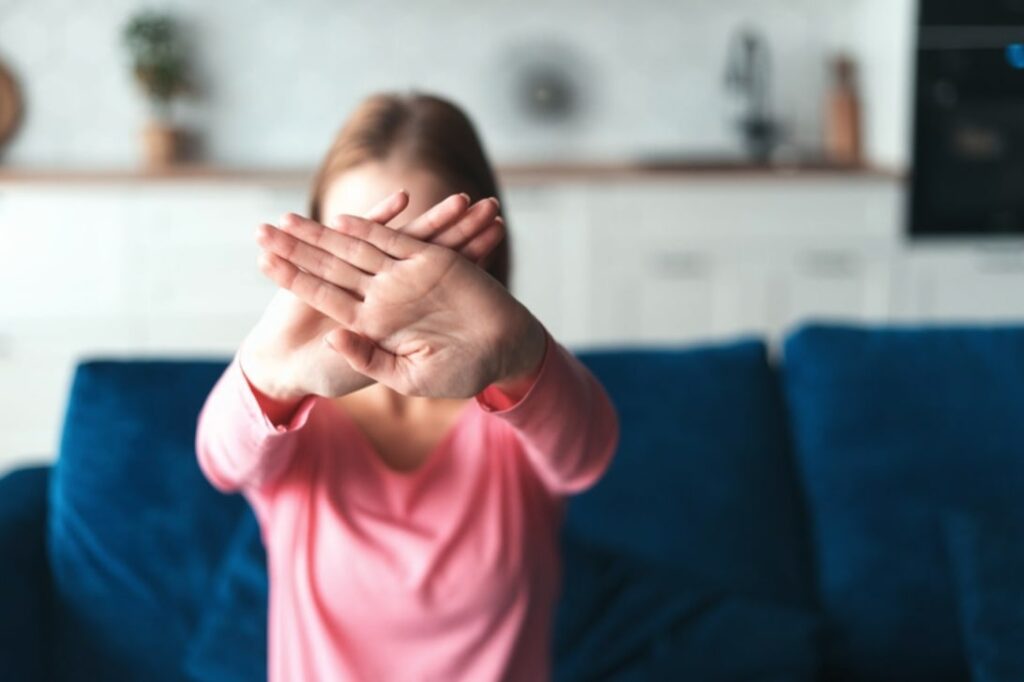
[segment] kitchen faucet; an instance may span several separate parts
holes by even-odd
[[[742,136],[744,145],[751,158],[760,163],[768,163],[781,136],[781,127],[771,114],[770,87],[771,56],[767,41],[753,28],[745,28],[738,31],[730,41],[725,78],[726,87],[744,102],[744,112],[736,123]]]

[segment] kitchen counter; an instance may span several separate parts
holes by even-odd
[[[572,162],[517,164],[498,164],[497,169],[501,181],[514,184],[528,184],[539,182],[607,181],[717,179],[729,178],[774,180],[828,178],[901,180],[904,174],[898,170],[866,166],[839,166],[822,163],[806,163],[769,165],[723,160],[689,160],[653,159],[647,161],[625,162]],[[82,168],[0,167],[0,185],[23,184],[156,183],[167,182],[246,183],[284,185],[308,185],[314,170],[297,168],[288,169],[248,168],[199,164],[184,164],[163,169],[125,168],[90,169]]]

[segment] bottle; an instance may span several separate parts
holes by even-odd
[[[845,55],[841,55],[832,60],[832,83],[828,96],[825,126],[825,152],[827,161],[832,164],[846,166],[858,166],[863,164],[861,113],[856,81],[856,66],[853,60]]]

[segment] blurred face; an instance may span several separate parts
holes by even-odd
[[[409,206],[388,225],[394,227],[404,225],[456,191],[447,185],[433,173],[396,160],[389,160],[384,162],[371,162],[355,167],[336,177],[327,187],[322,199],[320,216],[325,224],[340,213],[361,216],[382,200],[397,190],[403,189],[408,192],[410,199]]]

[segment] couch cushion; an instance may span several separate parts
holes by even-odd
[[[821,598],[827,611],[829,676],[837,680],[960,680],[968,677],[956,614],[955,592],[945,559],[945,542],[936,515],[949,510],[984,510],[996,515],[1020,514],[1024,477],[1024,329],[865,329],[821,325],[804,328],[790,337],[785,345],[785,381],[799,461],[813,522]]]
[[[580,356],[608,390],[621,418],[621,444],[605,476],[591,489],[569,501],[563,532],[565,592],[558,609],[556,639],[560,679],[603,679],[612,663],[624,665],[638,651],[648,651],[647,657],[629,664],[638,679],[663,679],[669,670],[686,671],[696,679],[814,679],[816,619],[813,607],[808,536],[789,445],[780,387],[761,341],[739,342],[681,349],[585,353]],[[573,585],[578,580],[591,581],[596,588]],[[640,641],[622,637],[630,629]]]
[[[570,501],[565,530],[594,545],[608,547],[645,561],[682,567],[711,586],[790,603],[810,603],[811,588],[808,537],[789,442],[780,387],[762,342],[741,342],[677,350],[590,353],[580,356],[609,391],[621,419],[621,443],[606,475],[595,487]]]
[[[187,650],[185,669],[188,679],[197,682],[253,682],[267,679],[267,646],[268,578],[265,552],[256,518],[251,511],[247,511],[240,520],[227,555],[219,570],[208,607]]]
[[[818,666],[816,614],[803,607],[749,597],[708,585],[679,566],[654,563],[618,552],[588,546],[565,534],[562,545],[564,582],[556,623],[554,679],[560,682],[591,680],[641,681],[667,680],[795,682],[815,680]]]
[[[961,627],[968,656],[972,682],[1018,682],[1024,679],[1024,518],[987,517],[975,514],[958,513],[946,517],[944,528],[956,593]]]
[[[48,675],[50,613],[50,580],[45,548],[46,499],[50,467],[33,467],[15,470],[0,478],[0,607],[0,680],[46,680]]]
[[[91,361],[78,366],[70,393],[58,462],[52,475],[47,539],[58,606],[54,654],[59,679],[181,680],[184,650],[210,589],[210,579],[244,507],[242,498],[220,495],[205,481],[197,465],[194,444],[196,421],[202,402],[225,367],[225,362]]]

